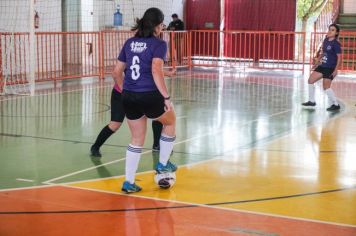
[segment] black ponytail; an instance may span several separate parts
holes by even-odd
[[[141,19],[136,19],[136,23],[134,27],[132,27],[132,31],[136,31],[135,37],[143,37],[147,38],[148,37],[152,37],[154,34],[155,27],[162,23],[164,19],[164,16],[161,10],[157,8],[148,8]]]

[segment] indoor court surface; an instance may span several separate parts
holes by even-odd
[[[145,145],[135,183],[144,188],[141,192],[128,195],[120,192],[124,180],[125,154],[130,135],[126,122],[101,148],[102,158],[89,157],[89,150],[98,133],[110,120],[110,97],[113,83],[111,77],[99,82],[98,78],[64,81],[39,85],[35,96],[0,96],[0,161],[0,236],[19,235],[246,235],[270,236],[285,235],[356,236],[356,87],[355,74],[338,75],[333,84],[333,88],[342,106],[341,112],[331,113],[326,111],[328,104],[318,82],[316,109],[303,109],[300,104],[307,99],[307,73],[283,71],[243,70],[228,68],[210,69],[196,69],[190,70],[179,70],[176,76],[166,80],[177,112],[177,138],[171,160],[178,165],[177,181],[173,188],[167,190],[159,189],[153,179],[153,168],[158,158],[158,153],[152,153],[152,133],[149,122]]]

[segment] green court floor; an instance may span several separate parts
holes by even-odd
[[[126,122],[117,133],[112,136],[101,149],[103,157],[99,159],[89,157],[89,147],[102,127],[106,125],[110,118],[110,97],[112,86],[111,78],[104,81],[90,80],[64,81],[53,88],[44,88],[32,97],[3,97],[0,103],[0,154],[1,158],[0,185],[1,189],[41,185],[45,183],[60,183],[122,175],[124,174],[124,162],[126,147],[129,142],[130,136]],[[315,123],[321,123],[343,113],[332,114],[325,112],[326,104],[325,98],[320,95],[321,105],[315,110],[303,110],[299,105],[306,96],[303,74],[298,73],[235,73],[229,72],[219,73],[213,70],[180,71],[176,77],[167,80],[173,99],[177,115],[177,139],[172,157],[173,161],[180,165],[199,162],[235,153],[254,147]],[[154,159],[158,157],[151,152],[152,140],[152,130],[148,129],[142,160],[139,167],[139,172],[152,170]]]

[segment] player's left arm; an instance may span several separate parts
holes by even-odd
[[[342,61],[342,51],[340,43],[338,42],[335,46],[335,48],[334,49],[337,56],[337,61],[336,66],[332,74],[332,75],[334,78],[337,74],[339,69],[340,69]]]
[[[342,54],[340,53],[341,54],[337,54],[337,62],[334,72],[332,74],[334,78],[336,76],[341,65],[342,59]]]
[[[126,63],[122,62],[119,60],[118,60],[114,69],[112,73],[112,76],[114,80],[122,90],[123,87],[124,73],[124,71],[126,67]]]

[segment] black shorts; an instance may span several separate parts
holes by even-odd
[[[326,79],[330,79],[332,80],[333,78],[332,73],[334,72],[335,68],[330,68],[318,66],[314,71],[321,73],[324,76],[322,77]]]
[[[126,114],[127,118],[131,120],[136,120],[140,118],[145,115],[147,118],[154,119],[160,117],[165,112],[164,107],[164,98],[159,91],[141,92],[134,92],[123,90],[122,97],[123,106]]]
[[[125,114],[124,109],[122,103],[122,96],[120,92],[113,88],[111,98],[111,121],[120,122],[122,123],[125,117]]]

